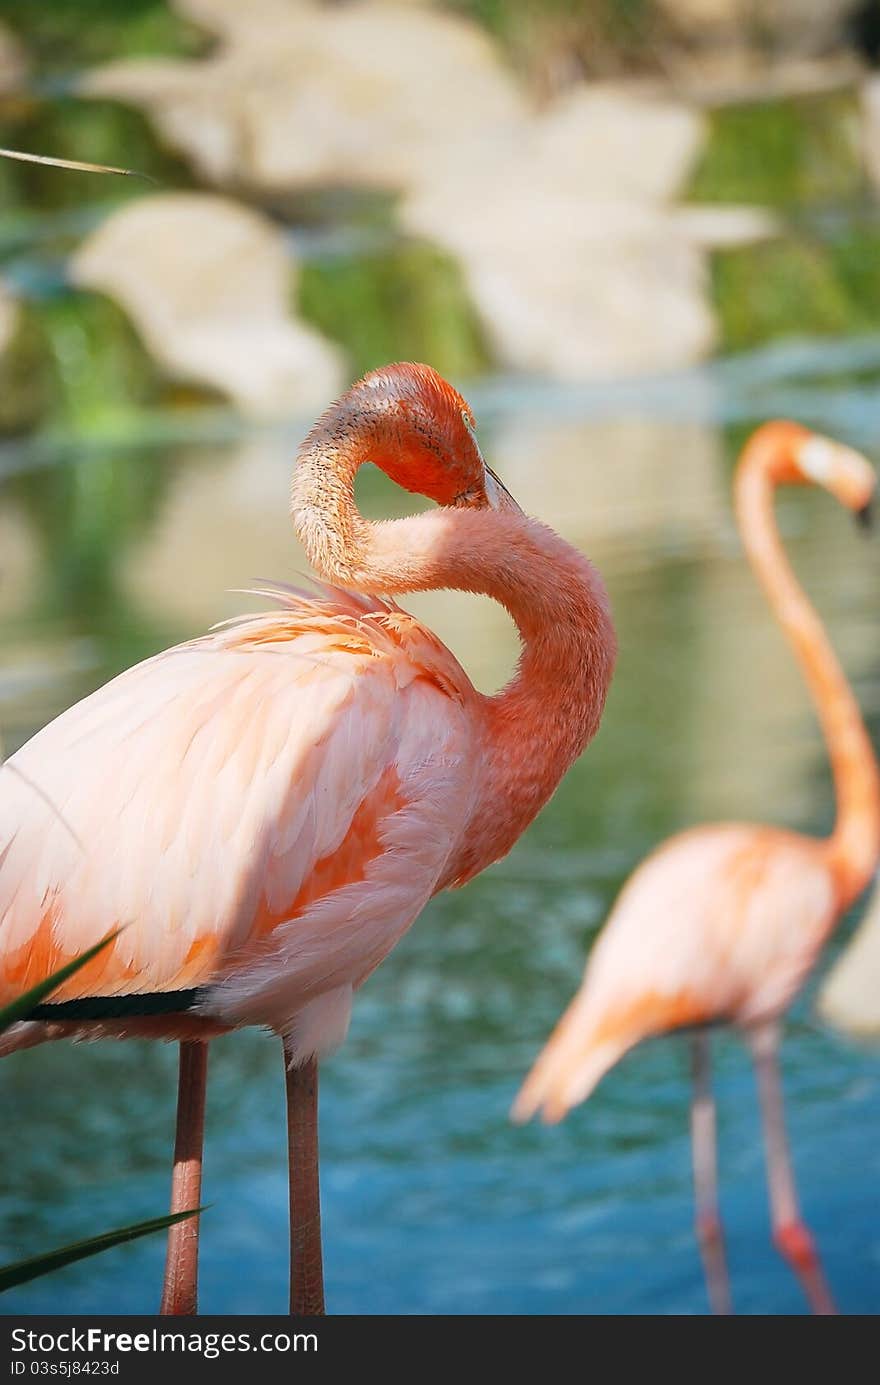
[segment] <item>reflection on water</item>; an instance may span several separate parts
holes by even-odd
[[[512,1129],[506,1113],[517,1084],[580,975],[586,945],[625,875],[658,838],[702,817],[758,817],[823,831],[833,813],[829,778],[806,696],[739,551],[728,508],[730,464],[746,423],[802,400],[801,414],[880,455],[880,407],[873,375],[821,381],[828,349],[796,354],[775,377],[765,357],[629,392],[559,392],[499,382],[476,400],[485,450],[526,509],[540,514],[595,557],[609,581],[621,642],[620,667],[600,736],[512,856],[461,892],[439,898],[363,991],[347,1047],[326,1066],[321,1104],[328,1296],[334,1312],[704,1312],[706,1303],[691,1224],[684,1059],[676,1043],[655,1043],[632,1055],[561,1129]],[[2,548],[0,722],[10,745],[127,662],[251,603],[226,591],[265,575],[288,580],[304,567],[286,518],[288,471],[301,426],[280,430],[73,455],[53,469],[6,456],[20,471],[0,502]],[[1,1259],[159,1211],[166,1200],[175,1055],[155,1045],[77,1047],[57,1045],[19,1055],[0,1067],[5,1119],[17,1136],[4,1153],[0,1183]],[[279,1312],[285,1307],[285,1178],[279,1045],[249,1032],[215,1044],[208,1120],[202,1302],[206,1312]],[[844,1310],[868,1313],[880,1302],[880,1218],[878,1214],[880,1063],[819,1028],[806,997],[792,1017],[785,1061],[792,1134],[804,1197]],[[880,708],[880,659],[875,631],[880,552],[851,538],[848,520],[825,496],[786,495],[780,512],[786,539],[875,724]],[[725,1035],[717,1041],[723,1185],[737,1307],[758,1312],[802,1311],[800,1293],[770,1249],[753,1081],[741,1046]],[[164,1252],[157,1240],[112,1253],[6,1296],[10,1311],[94,1310],[152,1311]],[[489,602],[438,593],[405,602],[434,625],[484,688],[503,680],[516,654],[506,618]],[[404,511],[412,502],[367,474],[359,494],[371,513]]]

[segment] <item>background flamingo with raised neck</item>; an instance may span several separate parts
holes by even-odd
[[[837,821],[829,839],[815,839],[774,827],[732,824],[701,827],[668,840],[628,880],[591,954],[582,985],[535,1064],[516,1100],[513,1116],[524,1121],[540,1109],[547,1121],[556,1121],[591,1092],[604,1074],[641,1039],[680,1028],[699,1027],[692,1040],[694,1089],[692,1123],[697,1229],[714,1310],[730,1311],[730,1292],[718,1210],[714,1105],[710,1090],[708,1024],[735,1023],[745,1034],[754,1054],[764,1126],[773,1230],[776,1244],[799,1276],[814,1312],[834,1311],[814,1243],[801,1218],[785,1135],[778,1067],[779,1019],[796,995],[835,924],[870,882],[880,856],[880,771],[858,707],[817,616],[797,582],[784,553],[773,515],[773,494],[778,485],[811,483],[821,485],[863,519],[876,486],[874,470],[860,454],[791,422],[773,422],[757,430],[745,448],[736,473],[736,512],[747,553],[798,659],[818,711],[831,760],[837,803]]]
[[[149,1036],[182,1041],[172,1210],[196,1206],[200,1193],[207,1040],[226,1029],[258,1023],[276,1031],[284,1041],[291,1182],[292,1311],[323,1312],[317,1161],[317,1061],[345,1036],[353,995],[439,889],[462,884],[508,851],[598,728],[612,671],[616,645],[603,583],[588,561],[548,528],[524,515],[482,459],[470,409],[458,393],[427,366],[400,364],[372,372],[327,410],[302,445],[293,484],[293,524],[321,577],[341,585],[315,597],[275,588],[279,610],[245,618],[139,664],[57,718],[3,765],[0,799],[0,999],[19,993],[122,923],[117,939],[5,1039],[6,1050],[64,1036]],[[511,682],[494,698],[481,695],[440,640],[383,594],[443,587],[488,594],[507,607],[522,636],[522,656]],[[441,507],[416,517],[371,524],[354,506],[354,473],[368,460]],[[162,1311],[185,1314],[196,1310],[197,1227],[189,1221],[171,1231]]]

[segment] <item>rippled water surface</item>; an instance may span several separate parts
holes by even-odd
[[[676,1041],[649,1045],[631,1055],[561,1128],[512,1128],[506,1114],[520,1078],[576,984],[587,947],[624,877],[657,840],[691,822],[719,817],[760,818],[820,832],[830,825],[833,800],[825,757],[806,695],[741,555],[729,507],[731,463],[750,423],[790,412],[880,456],[880,342],[781,348],[675,379],[579,392],[501,380],[474,394],[486,453],[522,503],[595,557],[610,586],[622,650],[602,733],[512,855],[463,891],[436,899],[360,995],[348,1044],[323,1070],[321,1127],[327,1282],[330,1310],[349,1313],[702,1313],[707,1307],[691,1220],[685,1051]],[[276,431],[242,431],[221,415],[190,435],[163,425],[135,441],[7,447],[0,512],[0,718],[8,750],[118,668],[249,604],[230,592],[260,575],[288,579],[304,566],[285,517],[288,468],[306,419]],[[161,1045],[45,1046],[0,1066],[5,1131],[0,1182],[2,1260],[161,1211],[167,1199],[176,1055]],[[279,1045],[264,1034],[243,1032],[213,1045],[207,1140],[201,1300],[206,1313],[282,1312],[286,1301],[286,1177]],[[857,1050],[816,1022],[809,992],[790,1016],[784,1066],[790,1123],[803,1197],[843,1310],[870,1313],[880,1306],[880,1054]],[[787,544],[826,621],[876,733],[880,720],[880,544],[860,542],[828,496],[786,494],[779,511]],[[736,1304],[743,1312],[800,1312],[801,1294],[771,1249],[752,1076],[742,1046],[723,1035],[716,1042],[723,1195]],[[157,1302],[164,1248],[156,1238],[83,1263],[6,1296],[5,1311],[152,1312]],[[484,689],[504,681],[516,647],[505,617],[487,602],[440,594],[406,603],[435,626]],[[409,502],[367,475],[361,501],[374,514],[400,512]]]

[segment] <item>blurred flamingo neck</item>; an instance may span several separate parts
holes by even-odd
[[[443,508],[398,520],[370,522],[357,512],[352,489],[357,463],[353,456],[302,453],[293,485],[293,523],[311,562],[326,580],[369,592],[390,594],[424,590],[457,589],[490,596],[505,607],[516,624],[524,647],[514,676],[497,696],[479,699],[486,720],[483,766],[476,802],[445,884],[462,882],[505,853],[551,795],[566,770],[598,730],[617,650],[605,587],[591,563],[552,531],[514,508]]]
[[[872,879],[880,854],[880,770],[858,706],[818,616],[795,577],[783,548],[773,512],[773,497],[776,485],[771,433],[763,429],[742,459],[736,475],[736,512],[747,553],[802,669],[819,716],[831,762],[837,803],[836,827],[827,843],[828,858],[838,884],[842,908],[853,902]]]

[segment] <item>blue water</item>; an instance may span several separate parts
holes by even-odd
[[[594,555],[610,586],[622,649],[603,731],[513,854],[463,891],[438,898],[363,990],[346,1047],[323,1067],[320,1105],[327,1305],[335,1313],[704,1313],[708,1308],[692,1229],[685,1052],[681,1041],[655,1042],[630,1055],[560,1128],[512,1128],[506,1114],[519,1082],[579,979],[587,946],[625,876],[657,840],[693,821],[752,816],[822,832],[832,819],[831,785],[811,709],[740,554],[729,511],[730,464],[749,424],[773,413],[795,413],[880,457],[880,342],[788,346],[672,379],[585,391],[499,380],[474,396],[488,455],[522,500]],[[161,427],[136,444],[7,450],[0,522],[6,553],[0,597],[0,723],[10,749],[61,708],[127,662],[242,606],[224,591],[259,573],[288,578],[297,564],[284,515],[286,474],[299,423],[284,431],[252,433],[236,425],[178,438]],[[172,1136],[176,1054],[160,1044],[46,1045],[0,1064],[5,1139],[0,1157],[0,1259],[10,1259],[164,1210]],[[867,1314],[880,1308],[880,1052],[858,1049],[816,1021],[812,985],[791,1014],[783,1060],[789,1124],[804,1205],[842,1310]],[[201,1307],[211,1313],[282,1313],[286,1304],[286,1186],[280,1045],[251,1031],[222,1038],[212,1046],[202,1228]],[[736,1306],[740,1312],[798,1313],[805,1307],[798,1287],[771,1247],[755,1096],[748,1058],[734,1035],[715,1039],[722,1193]],[[875,731],[880,727],[880,647],[876,635],[880,544],[859,544],[829,498],[798,493],[780,507],[785,540],[831,631]],[[158,1302],[164,1248],[157,1237],[82,1263],[6,1295],[4,1312],[151,1312]],[[485,686],[502,679],[513,655],[510,631],[485,605],[457,600],[428,609]],[[388,505],[388,494],[368,479],[365,504]]]

